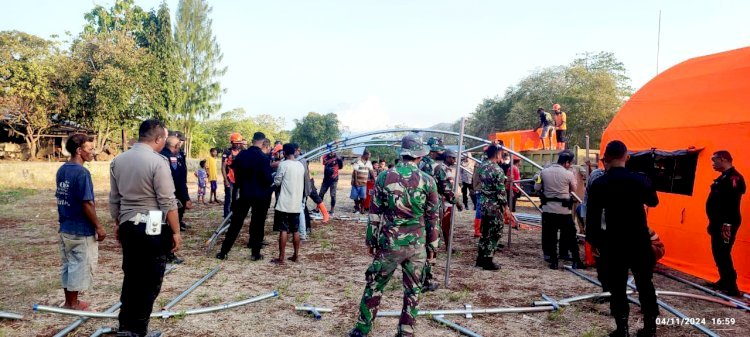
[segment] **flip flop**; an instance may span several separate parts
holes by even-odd
[[[292,257],[287,258],[287,260],[294,262],[298,262],[299,257],[292,256]]]

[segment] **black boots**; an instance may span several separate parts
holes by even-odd
[[[608,337],[629,337],[628,321],[628,317],[622,317],[620,318],[615,318],[616,326],[616,330],[610,333]]]
[[[644,325],[643,329],[639,329],[636,336],[639,337],[655,337],[656,335],[656,317],[644,317]]]
[[[497,264],[494,263],[492,257],[477,257],[477,260],[475,266],[483,268],[485,270],[495,271],[500,269],[501,267]]]

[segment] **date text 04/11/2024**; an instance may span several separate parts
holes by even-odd
[[[690,318],[668,317],[658,317],[656,321],[657,325],[688,325],[697,324],[706,325],[707,323],[713,325],[733,325],[737,322],[735,318],[712,318],[708,319],[704,318]]]

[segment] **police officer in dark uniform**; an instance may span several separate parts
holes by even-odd
[[[746,186],[743,176],[734,168],[731,154],[727,151],[722,150],[714,153],[711,159],[713,169],[722,174],[713,182],[706,204],[706,210],[709,221],[708,232],[711,238],[712,253],[720,276],[718,281],[710,285],[714,288],[720,290],[731,296],[740,296],[736,281],[737,277],[732,261],[731,252],[741,221],[740,205],[742,196],[746,191]]]
[[[646,176],[634,173],[625,168],[628,157],[627,149],[624,143],[616,140],[607,144],[604,157],[609,164],[607,173],[593,181],[588,195],[586,239],[600,254],[600,263],[604,264],[607,271],[605,275],[611,296],[610,301],[610,310],[618,328],[608,336],[620,337],[628,336],[628,325],[629,307],[626,293],[628,270],[632,271],[638,291],[641,308],[644,318],[644,328],[638,331],[637,337],[656,336],[656,319],[659,313],[654,286],[652,280],[656,261],[651,242],[644,205],[654,207],[659,203],[656,191]]]

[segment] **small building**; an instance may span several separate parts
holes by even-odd
[[[53,114],[52,119],[54,124],[41,136],[38,146],[38,159],[56,160],[67,157],[67,153],[64,149],[65,142],[70,135],[78,133],[84,133],[93,136],[94,132],[74,122],[66,120],[59,120],[58,116]],[[15,132],[8,124],[7,121],[0,120],[0,159],[25,159],[29,157],[28,148],[24,137]]]

